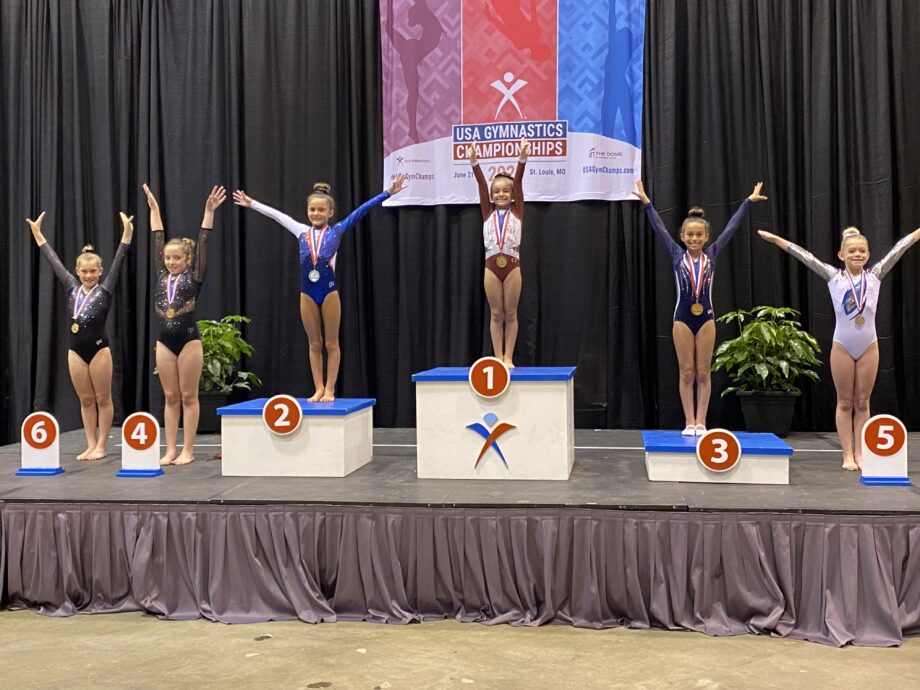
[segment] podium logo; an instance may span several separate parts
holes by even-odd
[[[486,425],[478,422],[471,424],[466,427],[479,435],[485,440],[473,468],[478,467],[480,462],[490,447],[492,447],[508,470],[508,464],[498,444],[498,440],[502,435],[511,430],[517,428],[513,425],[505,422],[498,423],[498,418],[496,414],[489,412],[482,417]]]

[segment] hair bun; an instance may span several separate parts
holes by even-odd
[[[93,245],[89,244],[87,244],[82,247],[81,252],[82,253],[92,253],[95,251]]]
[[[841,234],[841,239],[844,240],[848,238],[861,235],[859,229],[853,226],[851,226],[844,229]]]
[[[313,186],[314,193],[324,194],[329,195],[331,194],[331,185],[325,182],[316,182]]]
[[[694,206],[689,209],[688,214],[689,217],[693,217],[704,218],[705,214],[704,209],[698,206]]]

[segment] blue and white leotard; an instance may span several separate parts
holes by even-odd
[[[685,323],[695,335],[706,322],[714,319],[711,295],[711,289],[716,266],[716,258],[732,238],[738,229],[751,204],[746,198],[717,239],[711,244],[705,247],[698,262],[692,262],[688,252],[670,236],[659,215],[651,203],[646,205],[646,212],[651,225],[658,239],[670,256],[676,284],[677,298],[673,319]],[[702,285],[698,300],[704,309],[703,313],[697,316],[692,314],[691,307],[697,300],[693,292],[693,282],[691,278],[691,266],[700,269]]]
[[[366,216],[375,207],[391,196],[387,190],[362,205],[341,221],[326,228],[325,234],[309,225],[298,222],[282,212],[253,200],[250,208],[274,220],[298,238],[301,273],[301,292],[311,298],[320,307],[329,293],[336,290],[334,269],[336,253],[339,247],[343,234]],[[310,251],[310,241],[316,241],[320,244],[315,266]],[[309,273],[314,270],[319,271],[320,279],[315,282],[309,280]]]

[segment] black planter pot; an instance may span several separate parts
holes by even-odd
[[[738,392],[737,395],[741,405],[746,427],[749,432],[771,433],[784,438],[790,432],[796,401],[800,395],[796,393],[773,392]]]
[[[216,412],[217,409],[228,404],[228,396],[219,392],[205,392],[199,391],[199,406],[200,410],[199,414],[198,433],[209,434],[220,433],[220,418]]]

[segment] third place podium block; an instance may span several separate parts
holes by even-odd
[[[263,398],[219,408],[221,419],[222,476],[309,477],[344,477],[372,460],[372,410],[375,399],[340,398],[330,403],[314,403],[279,394],[270,399]]]
[[[417,442],[417,474],[418,478],[467,479],[567,480],[570,475],[574,459],[574,424],[573,383],[575,367],[518,367],[508,371],[496,358],[483,358],[471,367],[444,367],[413,374],[416,390]]]
[[[733,483],[754,484],[789,484],[789,460],[794,450],[775,435],[767,433],[732,433],[723,429],[712,429],[700,437],[684,436],[678,431],[643,431],[647,476],[650,481]]]

